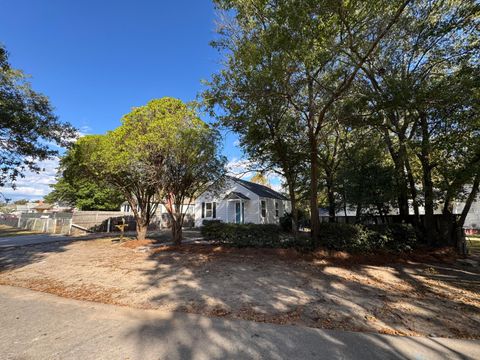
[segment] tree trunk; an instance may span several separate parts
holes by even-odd
[[[431,173],[432,169],[430,158],[430,137],[428,129],[428,124],[426,116],[423,115],[420,117],[421,121],[422,138],[421,147],[420,160],[422,167],[422,172],[423,182],[425,215],[424,218],[424,234],[427,244],[432,245],[437,242],[436,237],[434,213],[434,199],[432,175]]]
[[[298,231],[298,214],[296,202],[296,197],[293,183],[290,181],[288,181],[289,197],[290,197],[291,205],[292,225],[292,232],[295,236],[296,235]]]
[[[424,194],[425,206],[424,229],[425,239],[428,245],[432,245],[436,242],[435,235],[436,231],[435,230],[434,207],[433,184],[431,177],[431,170],[425,170],[423,176]]]
[[[397,197],[398,201],[399,213],[400,217],[403,222],[408,222],[409,211],[408,198],[408,188],[406,179],[405,174],[405,162],[406,150],[403,145],[400,148],[398,155],[398,158],[394,161],[396,173],[396,180],[398,188],[398,193]]]
[[[138,219],[137,219],[136,223],[137,239],[138,240],[145,240],[146,238],[148,228],[148,224],[145,224],[142,220]]]
[[[182,226],[181,222],[176,219],[172,221],[172,235],[173,243],[176,245],[181,245],[181,243],[183,236],[182,230]]]
[[[359,223],[361,219],[362,208],[362,204],[361,203],[357,203],[355,219],[356,224],[357,223]]]
[[[414,216],[413,223],[414,227],[418,229],[420,224],[420,216],[418,200],[418,195],[417,190],[415,186],[415,181],[412,170],[410,164],[408,157],[405,162],[405,166],[406,168],[408,181],[409,183],[410,191],[412,199],[412,203],[414,211]]]
[[[408,221],[409,210],[408,203],[408,189],[407,182],[405,178],[405,163],[404,159],[406,155],[406,150],[404,145],[405,137],[397,134],[400,145],[398,151],[395,150],[393,142],[391,141],[388,129],[384,128],[383,131],[383,136],[386,143],[395,168],[395,180],[397,188],[397,199],[400,219],[404,222]],[[391,116],[391,121],[395,123],[396,121],[395,117]]]
[[[319,230],[320,224],[318,206],[318,150],[317,141],[314,133],[310,129],[309,134],[311,171],[310,172],[310,200],[311,222],[311,236],[313,240],[314,244],[318,244],[319,238]]]
[[[333,187],[333,180],[332,180],[330,175],[328,175],[327,178],[327,185],[326,183],[327,188],[328,208],[329,216],[329,220],[330,224],[335,222],[336,208],[335,199],[335,195]]]

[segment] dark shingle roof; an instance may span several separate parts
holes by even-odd
[[[249,190],[261,197],[270,198],[281,200],[289,200],[285,196],[276,191],[275,191],[270,188],[263,185],[240,179],[232,177],[231,178],[231,179]]]
[[[240,198],[246,200],[250,200],[250,198],[243,194],[239,192],[231,192],[223,199],[236,199]]]

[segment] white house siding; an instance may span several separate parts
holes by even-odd
[[[259,223],[259,212],[258,205],[259,196],[235,182],[231,180],[227,180],[224,189],[220,190],[216,193],[206,192],[198,197],[195,202],[195,226],[202,226],[203,220],[212,220],[212,218],[202,218],[202,202],[216,202],[216,220],[220,220],[224,222],[233,222],[235,214],[234,202],[223,200],[230,192],[240,192],[246,196],[251,200],[244,200],[245,208],[244,212],[245,216],[244,223]]]
[[[465,220],[464,228],[471,230],[480,230],[480,200],[478,197],[471,205],[470,209]],[[454,213],[461,214],[466,203],[462,202],[460,203],[456,203],[454,209]]]
[[[290,205],[290,201],[285,200],[281,200],[269,198],[261,198],[260,200],[266,200],[266,218],[261,218],[260,223],[268,224],[279,224],[280,218],[287,212],[291,212]],[[275,207],[275,203],[278,203],[278,217],[276,216]],[[261,203],[259,200],[258,205],[258,209],[260,215],[261,213]]]

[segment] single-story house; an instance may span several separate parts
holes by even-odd
[[[208,190],[196,198],[195,203],[195,227],[201,227],[204,220],[218,220],[229,223],[279,224],[279,219],[286,213],[290,211],[290,202],[287,197],[276,191],[266,186],[233,177],[228,177],[221,189]]]

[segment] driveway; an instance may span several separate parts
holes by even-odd
[[[332,331],[300,327],[211,318],[197,315],[153,310],[141,310],[66,299],[25,289],[4,286],[0,286],[0,328],[0,351],[3,359],[168,359],[222,359],[226,358],[245,359],[429,359],[480,359],[480,341],[475,341],[437,338],[403,337],[366,333]]]

